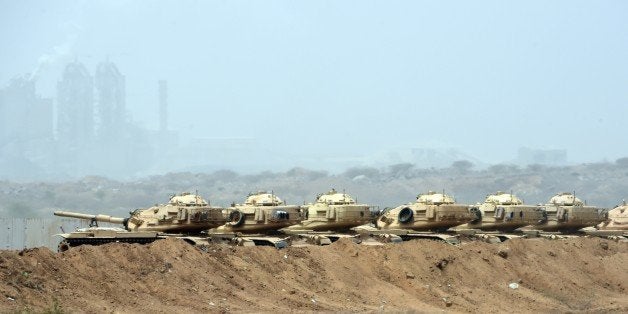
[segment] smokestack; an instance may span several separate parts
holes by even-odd
[[[159,125],[159,131],[163,133],[167,131],[168,127],[167,122],[167,81],[163,80],[158,81],[159,91],[159,118],[160,116]]]

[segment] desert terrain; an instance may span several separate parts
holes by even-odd
[[[270,247],[238,247],[221,244],[198,248],[176,239],[161,240],[148,245],[113,243],[100,246],[81,246],[62,253],[53,252],[44,247],[19,251],[0,251],[0,312],[138,313],[207,312],[442,312],[628,312],[628,243],[595,238],[574,238],[558,240],[538,239],[516,239],[497,244],[467,242],[457,246],[429,240],[416,240],[380,246],[357,244],[346,238],[327,246],[288,247],[280,250]]]

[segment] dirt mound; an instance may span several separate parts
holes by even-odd
[[[269,247],[234,247],[223,245],[211,245],[201,251],[177,239],[161,240],[149,245],[115,243],[96,247],[88,246],[77,247],[63,253],[54,253],[42,248],[20,251],[0,251],[0,311],[9,311],[50,309],[56,306],[72,312],[123,312],[292,311],[439,311],[516,312],[581,311],[628,312],[628,244],[592,238],[579,238],[566,240],[548,240],[540,239],[512,240],[498,245],[476,242],[455,246],[433,241],[419,240],[381,246],[364,246],[345,238],[326,247],[292,247],[280,250]]]

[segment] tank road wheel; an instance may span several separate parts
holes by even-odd
[[[233,226],[239,226],[243,224],[244,222],[244,215],[241,211],[237,210],[233,210],[229,215],[229,223]]]
[[[69,250],[70,246],[69,242],[65,241],[67,240],[62,240],[58,245],[58,251],[59,253],[64,252],[68,250]]]
[[[413,211],[411,208],[407,207],[406,207],[402,209],[401,210],[398,215],[398,221],[401,223],[408,223],[412,221],[413,217]]]

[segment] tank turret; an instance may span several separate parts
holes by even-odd
[[[358,204],[352,197],[345,193],[340,193],[333,189],[326,193],[318,195],[314,203],[310,203],[302,207],[304,218],[300,223],[283,229],[282,231],[301,230],[324,231],[342,231],[368,223],[372,220],[372,215],[370,210],[371,206],[364,204]]]
[[[405,229],[419,231],[441,231],[446,230],[451,227],[470,222],[477,218],[469,212],[469,205],[456,204],[454,198],[446,194],[430,191],[427,193],[418,195],[415,202],[399,206],[384,212],[377,221],[377,227],[380,229]]]
[[[208,202],[198,195],[185,192],[179,195],[174,195],[169,199],[169,204],[175,206],[184,206],[188,207],[193,206],[209,206]]]
[[[512,193],[506,193],[499,191],[494,194],[487,195],[484,203],[471,206],[469,210],[475,217],[474,221],[456,227],[455,229],[463,229],[468,228],[489,231],[505,231],[503,232],[513,231],[518,228],[541,222],[544,218],[544,208],[538,206],[524,205],[522,200]]]
[[[273,193],[262,191],[255,193],[250,193],[243,204],[234,204],[224,211],[227,218],[227,223],[211,231],[215,233],[222,233],[226,232],[243,233],[272,232],[301,222],[301,215],[300,206],[292,205],[285,205],[283,201]]]
[[[573,194],[568,192],[562,192],[564,193],[559,193],[552,197],[550,199],[548,204],[559,206],[583,206],[584,204],[582,201]]]
[[[548,203],[543,206],[546,214],[541,222],[525,228],[546,231],[574,232],[582,228],[593,226],[603,222],[605,219],[602,208],[586,205],[572,193],[564,192],[551,197]]]

